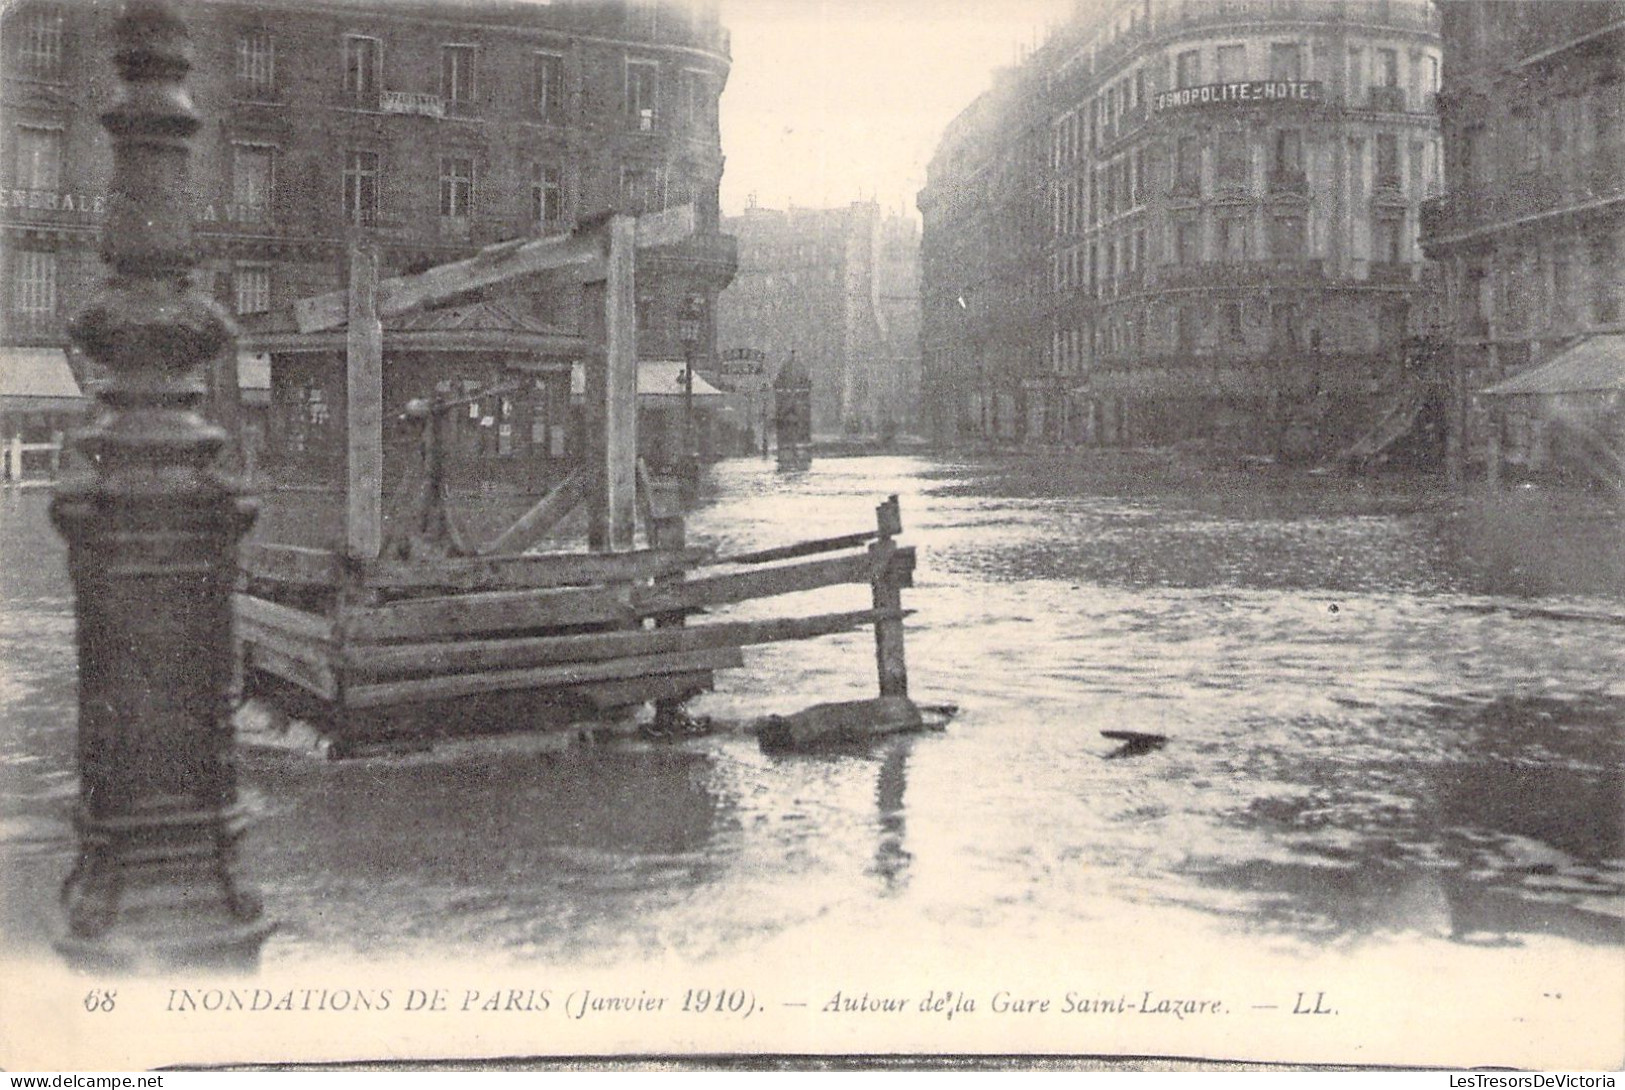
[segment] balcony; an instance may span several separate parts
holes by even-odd
[[[1395,86],[1378,86],[1369,88],[1368,108],[1378,112],[1401,113],[1406,112],[1406,93],[1404,88]]]
[[[732,280],[738,269],[738,241],[735,236],[716,233],[697,233],[676,244],[638,252],[640,270],[647,268],[654,271],[684,275],[698,275],[704,279],[723,286]]]
[[[1319,260],[1281,261],[1209,262],[1191,266],[1161,266],[1155,270],[1154,285],[1164,289],[1252,287],[1324,281],[1324,264]]]
[[[1303,170],[1280,169],[1271,173],[1269,177],[1269,191],[1271,195],[1308,197],[1307,173]]]
[[[1368,265],[1368,281],[1375,283],[1388,283],[1393,284],[1413,282],[1416,265],[1408,262],[1371,261]]]

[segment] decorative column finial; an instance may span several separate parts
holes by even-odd
[[[183,967],[252,968],[268,931],[258,897],[241,877],[236,845],[248,820],[238,800],[230,715],[235,673],[232,610],[237,545],[254,520],[254,508],[215,464],[227,434],[199,416],[208,362],[232,348],[233,326],[217,304],[191,289],[190,139],[201,125],[183,84],[190,65],[187,28],[165,2],[130,0],[117,23],[115,60],[124,83],[121,99],[101,118],[113,142],[114,165],[102,253],[112,272],[102,293],[71,325],[71,337],[110,377],[97,394],[99,418],[76,441],[90,468],[60,487],[52,503],[52,519],[68,544],[77,622],[79,684],[78,753],[80,792],[75,818],[81,854],[62,891],[69,930],[57,947],[71,963],[100,971],[150,971]]]

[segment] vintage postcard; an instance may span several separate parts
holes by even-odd
[[[12,1071],[588,1058],[1053,1057],[1608,1072],[1625,1064],[1625,473],[1620,3],[1331,0],[17,0],[3,7],[4,325],[0,335],[0,1065]]]

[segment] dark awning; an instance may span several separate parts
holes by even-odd
[[[1610,333],[1592,336],[1559,353],[1547,363],[1522,372],[1482,391],[1486,396],[1549,396],[1570,394],[1607,393],[1625,390],[1625,334]]]

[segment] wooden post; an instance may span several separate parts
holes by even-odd
[[[875,623],[876,651],[880,696],[908,697],[908,689],[901,604],[901,581],[894,570],[893,560],[897,551],[893,536],[902,532],[899,499],[894,495],[876,508],[880,538],[871,545],[869,551],[874,563],[872,582],[872,601],[875,609],[895,612]]]
[[[122,96],[101,118],[113,145],[113,164],[102,252],[113,273],[97,299],[71,324],[72,339],[111,376],[97,394],[101,416],[77,438],[89,471],[57,489],[51,516],[67,543],[77,622],[79,799],[74,819],[81,853],[61,892],[69,930],[57,947],[76,967],[102,972],[208,967],[251,969],[269,930],[257,895],[242,878],[237,845],[249,819],[238,801],[230,717],[235,657],[232,610],[238,543],[254,520],[254,509],[216,462],[228,435],[201,417],[207,364],[232,345],[231,321],[219,306],[192,289],[190,144],[201,123],[183,84],[192,62],[186,26],[161,0],[130,0],[115,27],[114,57],[123,81]]]
[[[382,544],[383,423],[382,418],[382,332],[377,310],[378,257],[374,250],[356,245],[350,255],[349,317],[346,344],[347,402],[347,462],[346,551],[351,557],[365,561],[378,558]]]
[[[605,279],[587,283],[583,303],[591,356],[586,365],[586,409],[589,421],[589,458],[593,459],[593,484],[589,547],[599,551],[625,551],[633,548],[635,534],[637,434],[637,365],[634,280],[635,218],[613,213],[602,227],[606,250]]]

